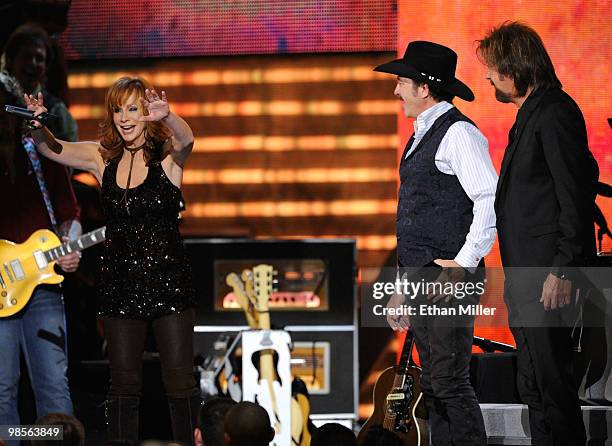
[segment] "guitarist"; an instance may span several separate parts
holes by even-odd
[[[397,217],[397,242],[399,267],[426,267],[416,281],[441,282],[450,275],[453,282],[474,280],[472,273],[491,248],[495,237],[495,215],[493,209],[497,177],[490,158],[487,140],[471,121],[451,103],[455,96],[467,101],[475,99],[472,91],[454,76],[458,55],[449,48],[432,42],[417,41],[409,43],[403,58],[380,65],[374,70],[397,75],[397,83],[394,94],[400,100],[405,117],[415,118],[415,132],[410,139],[401,158],[399,199]],[[469,380],[469,368],[473,331],[473,319],[457,324],[443,317],[429,318],[414,317],[411,322],[422,367],[422,388],[429,417],[432,443],[436,446],[465,445],[486,445],[486,436],[482,414]],[[408,328],[408,322],[405,317],[387,317],[393,330]],[[405,296],[395,295],[389,302],[390,308],[404,304]],[[426,301],[428,296],[419,296]]]
[[[0,190],[3,214],[0,220],[0,238],[21,244],[36,230],[44,228],[53,230],[64,236],[78,237],[82,231],[79,221],[79,210],[65,167],[37,155],[32,140],[26,136],[20,121],[4,112],[4,104],[24,106],[22,91],[15,79],[4,73],[0,74]],[[17,408],[18,386],[20,371],[20,351],[24,352],[36,400],[37,418],[56,411],[71,414],[73,410],[69,393],[67,376],[66,332],[63,299],[59,286],[43,285],[36,289],[30,301],[22,311],[12,317],[0,319],[0,425],[20,425]],[[75,272],[81,259],[79,253],[72,253],[58,259],[59,267],[65,272]]]

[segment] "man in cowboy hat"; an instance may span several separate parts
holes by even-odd
[[[508,22],[491,30],[479,43],[477,54],[487,67],[486,77],[494,87],[496,100],[503,103],[513,103],[518,109],[516,120],[509,134],[509,144],[504,154],[495,204],[501,257],[505,270],[504,298],[509,310],[509,322],[518,347],[517,370],[517,386],[522,399],[529,407],[529,419],[533,444],[540,446],[565,445],[586,445],[586,436],[578,394],[578,383],[572,365],[572,327],[575,319],[567,319],[577,309],[571,292],[581,280],[576,267],[585,265],[595,253],[594,216],[598,167],[588,147],[586,127],[583,115],[574,100],[563,90],[542,40],[532,28],[518,22]]]
[[[415,131],[405,148],[400,165],[400,185],[397,218],[397,241],[398,263],[400,267],[425,267],[420,274],[428,280],[442,281],[443,276],[454,282],[477,280],[476,268],[483,266],[483,258],[491,249],[496,233],[493,207],[497,177],[490,158],[487,140],[474,124],[451,103],[455,96],[467,101],[475,99],[472,91],[455,77],[457,54],[449,48],[432,42],[414,41],[409,44],[403,58],[380,65],[374,70],[398,75],[394,94],[401,101],[404,114],[409,118],[415,118]],[[473,335],[473,317],[462,318],[461,322],[437,318],[410,317],[423,372],[422,383],[425,402],[428,410],[432,442],[435,446],[458,445],[486,445],[486,435],[482,415],[469,379],[469,367]],[[408,328],[408,318],[388,316],[388,322],[394,330]],[[395,295],[387,305],[395,307],[404,303],[405,296]]]

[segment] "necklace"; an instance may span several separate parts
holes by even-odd
[[[130,215],[129,205],[129,201],[127,197],[128,192],[130,187],[131,175],[133,166],[134,158],[137,152],[138,152],[145,147],[147,143],[146,142],[139,147],[133,148],[124,147],[130,154],[130,163],[128,175],[126,188],[125,188],[123,196],[119,203],[124,203],[128,215]]]

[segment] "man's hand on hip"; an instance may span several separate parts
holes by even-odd
[[[409,315],[392,315],[387,312],[387,321],[390,327],[395,331],[399,330],[402,331],[410,329],[409,319]],[[394,294],[389,300],[387,304],[387,309],[396,309],[396,312],[399,312],[401,307],[405,301],[405,296],[401,294]]]
[[[465,278],[465,270],[456,261],[452,260],[436,259],[434,263],[442,267],[442,271],[434,282],[441,283],[444,288],[444,284],[450,282],[454,283],[463,281]],[[429,300],[435,303],[443,299],[447,302],[454,296],[435,293],[431,293],[427,296]]]
[[[543,285],[542,295],[540,300],[543,304],[546,311],[562,308],[570,303],[571,297],[572,284],[570,280],[560,278],[551,273],[549,273]]]

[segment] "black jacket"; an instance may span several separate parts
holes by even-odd
[[[510,132],[509,143],[504,156],[497,188],[495,205],[502,262],[505,267],[526,266],[550,267],[557,272],[568,266],[584,265],[595,253],[594,222],[593,218],[595,191],[598,175],[597,164],[588,148],[586,128],[582,113],[573,99],[559,88],[547,89],[538,89],[531,94],[518,112],[516,121]]]

